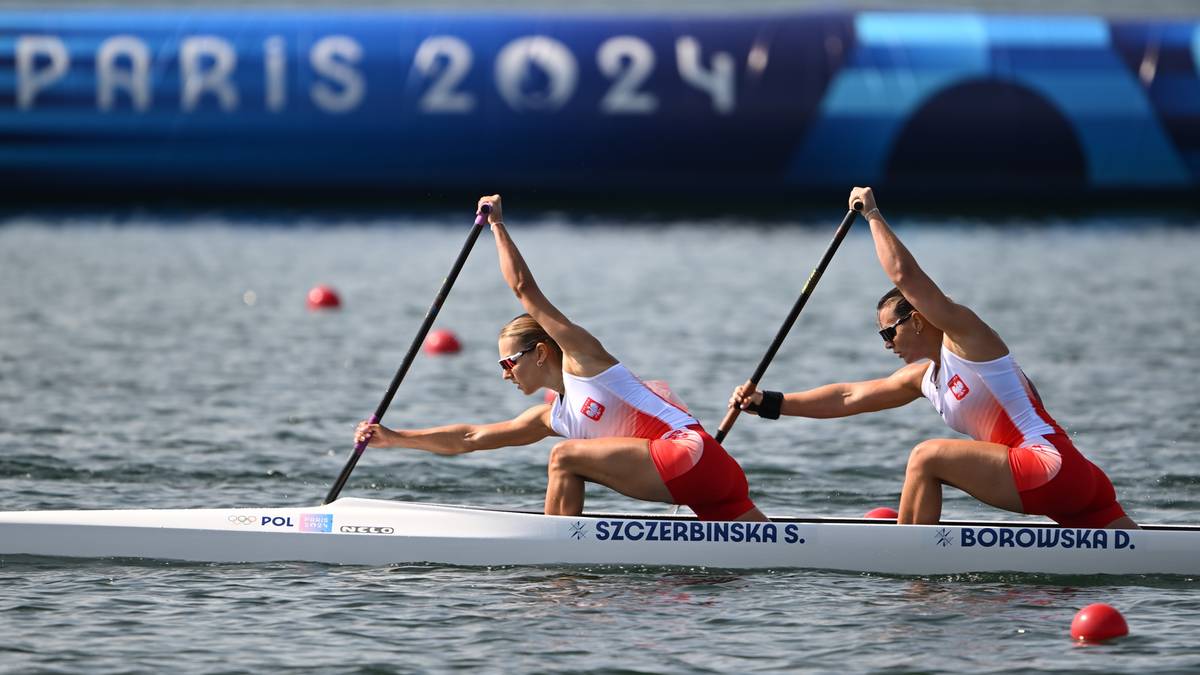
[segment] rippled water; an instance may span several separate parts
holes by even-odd
[[[0,562],[0,672],[216,672],[288,669],[325,672],[520,671],[638,672],[1067,670],[1177,672],[1200,670],[1198,582],[1180,577],[1053,577],[998,575],[920,579],[808,572],[568,568],[342,567],[307,564],[231,565],[23,559]],[[319,502],[347,458],[353,424],[374,409],[469,229],[470,215],[436,217],[190,218],[20,217],[0,226],[0,487],[7,509],[301,505]],[[901,235],[943,287],[998,329],[1083,451],[1107,470],[1130,514],[1144,522],[1200,522],[1200,392],[1193,383],[1200,360],[1200,230],[1141,216],[1116,222],[898,221]],[[510,226],[548,296],[644,378],[664,378],[712,430],[731,388],[752,372],[842,215],[771,226],[733,221],[620,223],[608,218],[539,214],[528,222],[510,205]],[[930,407],[919,401],[899,411],[832,421],[741,419],[725,444],[747,470],[754,498],[767,513],[853,515],[897,501],[907,451],[923,438],[950,435]],[[532,403],[498,376],[494,335],[520,309],[496,270],[494,250],[485,232],[438,320],[465,340],[461,356],[417,359],[384,421],[404,426],[505,419]],[[879,345],[871,309],[887,285],[861,224],[847,239],[762,384],[780,390],[878,376],[901,365]],[[369,451],[346,486],[346,495],[540,509],[549,443],[447,459],[406,451]],[[1075,647],[1066,633],[1075,610],[1100,600],[1124,611],[1133,635],[1108,645]],[[324,281],[340,290],[343,310],[313,313],[303,307],[306,289]],[[592,486],[588,509],[660,512]],[[947,489],[946,517],[1000,515]]]

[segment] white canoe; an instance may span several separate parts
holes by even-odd
[[[701,522],[691,517],[615,514],[562,517],[482,508],[344,498],[329,505],[299,508],[246,508],[0,512],[0,560],[22,555],[85,558],[132,558],[211,562],[306,561],[341,564],[437,563],[459,565],[633,565],[729,568],[816,569],[910,575],[980,572],[1015,572],[1056,574],[1200,574],[1200,526],[1151,526],[1135,531],[1077,529],[1022,522],[949,522],[932,526],[898,526],[890,521],[826,518],[776,518],[770,523]]]

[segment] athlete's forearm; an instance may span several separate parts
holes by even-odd
[[[849,416],[857,412],[851,406],[853,391],[850,385],[843,383],[835,383],[804,391],[785,393],[780,410],[781,415],[825,419]]]
[[[441,455],[455,455],[467,453],[484,448],[475,442],[474,435],[475,425],[463,424],[456,424],[433,428],[410,430],[395,430],[386,441],[388,447],[401,447],[421,450]]]

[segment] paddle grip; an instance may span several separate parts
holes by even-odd
[[[364,440],[357,443],[354,447],[354,453],[357,455],[361,455],[365,449],[367,447],[372,436],[369,434]],[[367,424],[377,424],[379,420],[376,415],[372,415]]]
[[[483,204],[480,209],[474,224],[477,226],[481,226],[487,223],[487,216],[491,213],[492,209],[491,204]],[[861,204],[859,204],[860,208]]]
[[[736,421],[741,412],[741,408],[733,407],[728,409],[718,428],[717,434],[714,438],[718,444],[722,442]],[[752,394],[755,390],[752,388],[747,394]]]

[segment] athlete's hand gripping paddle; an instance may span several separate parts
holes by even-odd
[[[371,425],[381,421],[402,381],[407,373],[459,274],[491,211],[490,204],[484,204],[480,208],[472,228],[453,266],[445,279],[403,361],[393,378],[386,393],[370,420]],[[323,504],[327,504],[337,499],[341,491],[368,444],[369,437],[355,444],[352,453],[342,471],[325,498]]]
[[[818,265],[811,273],[803,287],[800,295],[749,381],[743,396],[749,396],[753,394],[758,384],[808,300],[840,244],[864,206],[861,201],[856,201],[843,219]],[[718,443],[722,442],[734,424],[741,411],[738,407],[730,407],[720,424],[715,439]]]

